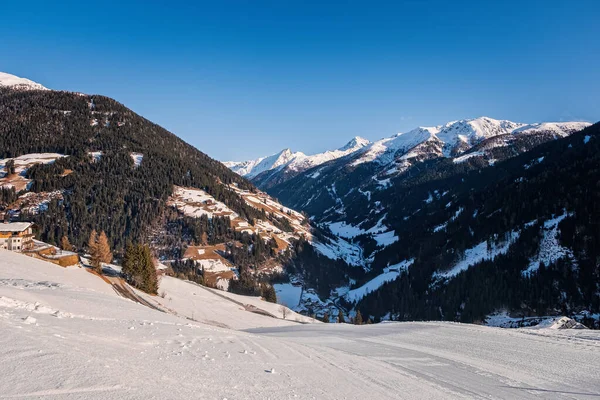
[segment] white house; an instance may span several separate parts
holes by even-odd
[[[7,250],[20,251],[30,249],[34,247],[33,238],[33,223],[29,222],[5,222],[0,224],[0,248]]]

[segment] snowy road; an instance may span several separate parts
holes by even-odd
[[[64,268],[0,250],[0,398],[53,399],[433,399],[473,398],[512,399],[581,399],[600,398],[600,331],[508,330],[450,323],[392,323],[358,327],[349,325],[315,324],[303,325],[246,311],[239,305],[184,282],[165,280],[171,285],[164,300],[179,315],[193,314],[204,323],[157,311],[118,296],[106,282],[80,268]],[[251,330],[226,329],[222,326]]]

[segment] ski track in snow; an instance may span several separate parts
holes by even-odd
[[[440,398],[561,399],[600,397],[600,332],[581,330],[520,329],[512,330],[454,323],[387,323],[365,326],[338,324],[299,324],[248,312],[200,287],[172,279],[170,290],[182,289],[171,302],[174,312],[184,306],[215,319],[213,324],[203,323],[168,313],[163,313],[118,296],[108,284],[81,268],[63,268],[21,255],[0,250],[0,358],[0,398],[105,399],[186,399],[191,398],[224,399],[424,399]],[[247,331],[228,329],[218,326],[224,318],[242,323]],[[190,304],[191,291],[200,297],[198,303]],[[170,301],[168,293],[155,301]]]

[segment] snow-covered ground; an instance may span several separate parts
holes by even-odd
[[[36,164],[50,164],[55,162],[56,160],[66,156],[56,153],[32,153],[13,158],[0,159],[0,187],[14,187],[18,191],[27,189],[31,181],[24,177],[27,169]],[[15,174],[16,175],[8,176],[5,170],[6,163],[11,160],[14,160]]]
[[[215,215],[224,216],[228,216],[233,219],[239,216],[223,203],[215,200],[212,196],[202,190],[193,188],[187,188],[175,186],[174,193],[169,200],[169,204],[175,207],[188,216],[193,217],[199,217],[205,214],[208,218],[212,218]]]
[[[511,245],[520,237],[520,231],[513,231],[501,236],[495,240],[491,238],[489,241],[484,241],[472,248],[465,250],[463,257],[459,262],[447,271],[441,273],[437,273],[434,277],[451,278],[457,275],[461,272],[478,263],[485,260],[492,260],[497,256],[506,253]]]
[[[573,259],[573,252],[568,248],[564,247],[559,243],[558,238],[559,230],[558,226],[561,221],[570,215],[566,211],[560,215],[544,222],[543,229],[543,236],[539,245],[539,249],[537,255],[531,259],[528,268],[523,273],[523,275],[528,275],[538,270],[540,263],[547,265],[557,261],[559,259],[565,257],[569,259]]]
[[[351,303],[355,303],[367,295],[367,294],[376,290],[386,283],[394,280],[399,277],[401,273],[414,263],[414,259],[409,260],[405,260],[395,265],[385,268],[383,272],[363,285],[346,293],[344,297]]]
[[[338,324],[300,324],[254,313],[205,289],[185,282],[166,279],[166,298],[154,297],[154,301],[167,302],[178,315],[155,310],[118,296],[107,283],[82,268],[63,268],[18,254],[0,251],[0,398],[104,399],[268,399],[440,399],[457,398],[536,399],[547,398],[558,399],[591,398],[600,396],[600,332],[586,330],[526,329],[512,330],[454,323],[387,323],[365,326]],[[190,291],[198,296],[198,302],[189,302]],[[224,325],[248,330],[226,329]]]
[[[324,256],[334,260],[342,259],[351,266],[362,266],[364,262],[362,255],[362,250],[360,246],[349,242],[342,238],[337,238],[335,239],[330,239],[328,243],[325,243],[317,241],[313,241],[312,244],[315,249]]]
[[[293,309],[295,307],[299,305],[301,299],[302,291],[302,287],[294,285],[290,283],[282,283],[280,284],[274,284],[273,286],[276,292],[277,298],[278,303],[286,306]]]
[[[143,160],[144,155],[141,153],[130,153],[130,155],[134,163],[135,168],[136,167],[139,167],[141,164]]]

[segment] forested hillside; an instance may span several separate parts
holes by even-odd
[[[296,257],[304,267],[308,258],[295,250],[310,248],[311,231],[304,216],[274,201],[243,178],[159,126],[143,118],[114,100],[103,96],[45,90],[0,88],[0,213],[8,218],[36,222],[38,238],[48,243],[58,245],[66,238],[81,254],[89,250],[88,239],[93,230],[105,233],[119,260],[127,243],[148,243],[155,256],[165,261],[176,276],[239,293],[267,296],[274,301],[274,292],[269,280],[283,274],[283,266]],[[325,266],[334,261],[312,254],[310,271],[318,264]],[[307,275],[307,283],[316,281]],[[304,246],[295,245],[301,238]]]
[[[252,185],[217,162],[157,125],[141,117],[114,100],[101,96],[90,96],[67,92],[47,91],[20,91],[0,88],[0,158],[14,157],[30,153],[56,153],[68,155],[51,164],[33,166],[27,172],[27,177],[33,180],[30,189],[37,192],[44,191],[63,190],[64,202],[52,202],[47,212],[37,218],[43,238],[52,242],[67,234],[81,247],[92,229],[105,230],[116,248],[122,248],[127,240],[140,240],[162,212],[175,184],[201,188],[242,215],[252,217],[257,216],[256,211],[242,202],[234,193],[225,189],[224,184],[236,183],[239,187],[252,190]],[[136,167],[131,153],[141,154],[141,163]]]

